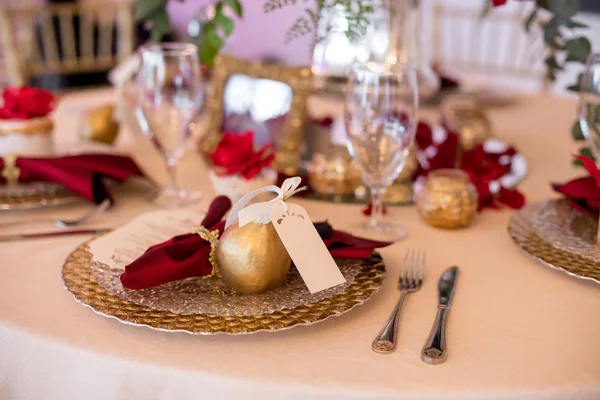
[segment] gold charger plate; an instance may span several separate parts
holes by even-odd
[[[508,233],[516,244],[528,255],[542,264],[565,272],[572,276],[593,281],[600,283],[600,247],[596,243],[596,235],[598,227],[598,220],[571,207],[567,199],[546,201],[530,205],[517,212],[510,220],[508,226]]]
[[[73,203],[79,200],[78,196],[71,191],[58,184],[47,182],[33,182],[29,183],[20,183],[14,186],[0,185],[0,210],[25,210]]]
[[[262,331],[279,331],[302,325],[309,325],[346,312],[368,300],[381,286],[385,277],[385,267],[380,255],[375,253],[367,260],[355,260],[361,267],[359,272],[345,290],[331,297],[295,308],[251,316],[223,316],[211,314],[178,314],[167,311],[163,311],[136,304],[110,293],[96,282],[91,276],[93,259],[86,242],[69,255],[62,269],[63,282],[68,291],[81,303],[89,307],[96,313],[113,318],[125,323],[165,331],[177,331],[195,334],[247,334]]]

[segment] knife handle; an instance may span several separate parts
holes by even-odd
[[[421,357],[424,362],[434,365],[443,363],[447,357],[446,344],[446,325],[449,311],[449,307],[438,307],[437,312],[433,326],[428,338],[422,350]]]

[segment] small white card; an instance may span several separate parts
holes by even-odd
[[[199,227],[204,217],[203,214],[182,210],[162,210],[142,214],[118,229],[91,242],[89,247],[95,261],[105,264],[112,268],[124,270],[126,266],[138,258],[150,247],[165,241],[175,236],[187,233]]]
[[[282,204],[276,206],[271,213],[271,221],[295,265],[311,293],[315,293],[344,283],[345,279],[319,235],[305,209],[296,204],[288,203],[287,208]]]

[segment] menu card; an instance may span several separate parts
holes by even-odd
[[[188,233],[199,227],[204,217],[204,214],[183,210],[160,210],[142,214],[120,228],[91,242],[89,248],[95,261],[105,264],[111,268],[124,270],[125,266],[137,259],[150,247],[165,241],[177,235]]]

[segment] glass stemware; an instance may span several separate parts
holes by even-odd
[[[136,116],[144,134],[148,135],[166,162],[168,174],[168,182],[153,201],[160,206],[167,208],[176,208],[196,202],[202,197],[199,192],[180,189],[176,183],[176,168],[185,150],[190,138],[190,124],[198,114],[203,100],[204,91],[202,84],[197,45],[185,43],[161,43],[141,47],[141,65],[137,81],[137,103]]]
[[[583,133],[585,137],[591,144],[594,157],[598,162],[600,159],[600,54],[591,54],[588,58],[585,71],[582,77],[581,83],[580,102],[578,111],[580,124]]]
[[[362,236],[377,240],[398,241],[406,237],[406,231],[401,227],[388,221],[383,221],[383,200],[387,187],[392,184],[404,167],[413,143],[417,123],[418,91],[415,69],[411,65],[399,63],[393,65],[370,63],[364,65],[354,64],[350,71],[345,104],[345,118],[348,137],[347,146],[360,171],[363,181],[370,189],[372,197],[372,209],[370,221],[357,227],[358,233]]]

